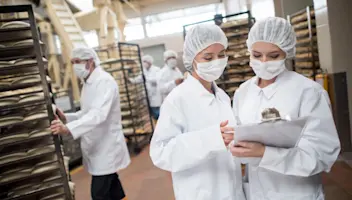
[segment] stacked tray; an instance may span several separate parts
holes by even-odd
[[[70,199],[65,196],[66,193],[70,194],[68,181],[65,171],[69,167],[63,162],[58,162],[63,159],[58,138],[53,136],[50,130],[50,120],[54,118],[51,108],[51,94],[49,90],[50,79],[46,74],[46,67],[47,61],[42,55],[45,48],[44,44],[38,40],[38,33],[32,27],[34,23],[33,11],[31,6],[0,7],[0,14],[4,12],[11,12],[11,9],[19,10],[23,9],[23,12],[32,13],[32,15],[27,14],[28,17],[19,21],[8,19],[0,25],[0,111],[1,115],[0,122],[0,199],[4,200],[21,199],[47,199],[48,196],[56,196],[65,199]]]
[[[141,60],[139,52],[139,46],[137,45],[125,43],[119,43],[115,45],[109,45],[115,47],[119,52],[119,58],[108,58],[101,63],[101,66],[114,77],[118,84],[119,88],[121,112],[123,132],[129,143],[133,143],[135,150],[140,149],[142,141],[147,139],[149,141],[150,136],[153,131],[153,127],[149,111],[149,103],[147,98],[146,87],[144,81],[139,83],[133,83],[129,80],[143,74],[142,69]],[[100,49],[95,49],[99,52],[103,52],[104,48]]]
[[[233,97],[234,93],[239,86],[239,85],[253,77],[254,73],[249,65],[249,59],[250,55],[247,49],[246,42],[251,24],[251,22],[247,19],[237,19],[233,20],[229,20],[221,25],[221,27],[225,33],[228,39],[229,44],[227,52],[227,56],[229,57],[228,66],[225,70],[223,76],[216,83],[231,97]]]
[[[110,58],[106,60],[101,63],[102,67],[113,76],[116,80],[119,86],[120,97],[121,107],[122,125],[124,129],[124,133],[126,137],[133,135],[137,133],[150,133],[153,131],[148,127],[152,127],[144,125],[150,123],[149,117],[149,112],[146,92],[145,91],[145,83],[131,83],[128,78],[133,78],[139,76],[142,72],[140,61],[140,56],[138,50],[138,46],[129,44],[123,45],[119,44],[115,46],[119,49],[120,54],[119,59],[114,58]],[[101,52],[103,51],[96,48],[97,52]],[[147,130],[143,129],[147,126]]]
[[[296,33],[297,38],[296,55],[294,66],[294,70],[299,73],[309,78],[314,79],[317,74],[321,73],[318,53],[316,28],[315,13],[312,6],[298,12],[288,17]]]

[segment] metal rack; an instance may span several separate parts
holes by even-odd
[[[99,55],[109,59],[101,63],[101,66],[115,78],[119,86],[121,110],[123,131],[128,143],[130,147],[132,147],[135,153],[139,153],[143,146],[149,143],[151,137],[154,129],[152,118],[150,114],[148,94],[145,83],[145,78],[143,72],[139,45],[127,43],[118,43],[105,47],[97,48],[96,50]],[[133,78],[140,75],[142,75],[144,82],[135,84],[129,81],[129,78]],[[118,50],[119,58],[112,58],[109,53],[113,49]]]
[[[255,21],[255,20],[251,15],[250,11],[246,11],[222,17],[218,15],[213,19],[200,22],[192,24],[185,25],[183,29],[184,29],[184,37],[186,34],[186,32],[189,27],[197,24],[210,22],[213,21],[221,27],[228,39],[229,45],[228,44],[227,54],[229,58],[228,63],[228,67],[224,71],[223,75],[216,81],[219,87],[223,89],[232,99],[234,93],[240,84],[253,77],[254,73],[249,65],[249,53],[247,49],[246,42],[248,35],[250,29]]]
[[[39,37],[33,11],[31,5],[23,5],[19,6],[0,6],[0,51],[0,74],[0,111],[1,115],[0,122],[0,199],[8,200],[23,199],[47,199],[48,197],[60,197],[68,200],[72,200],[72,197],[65,166],[59,137],[52,135],[49,127],[50,121],[55,119],[52,107],[52,96],[50,90],[50,78],[47,77],[46,61],[43,57],[44,45],[40,43]],[[24,42],[23,40],[31,40]]]
[[[313,6],[309,6],[304,9],[287,17],[287,19],[292,25],[296,33],[297,39],[296,51],[296,55],[295,59],[293,63],[293,70],[305,76],[314,80],[316,79],[316,75],[321,73],[318,52],[315,16],[314,8]]]

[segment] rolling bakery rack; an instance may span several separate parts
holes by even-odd
[[[249,59],[250,55],[247,49],[246,42],[248,35],[249,31],[255,20],[251,15],[250,11],[245,11],[247,12],[243,12],[225,16],[217,16],[216,18],[192,24],[184,25],[184,37],[187,31],[191,26],[202,23],[207,23],[211,22],[216,21],[223,31],[228,39],[228,44],[227,55],[229,58],[228,63],[228,67],[224,71],[223,75],[216,81],[217,85],[221,88],[232,98],[233,98],[235,92],[238,88],[240,84],[251,78],[255,75],[252,69],[249,65]]]
[[[316,23],[315,18],[315,14],[313,6],[309,6],[304,9],[298,12],[287,17],[287,19],[293,27],[297,37],[296,54],[293,64],[293,70],[305,76],[314,80],[316,79],[316,75],[320,74],[322,71],[320,67],[318,51],[317,38]]]
[[[123,132],[130,148],[131,146],[135,153],[139,153],[144,145],[148,144],[154,130],[152,118],[150,114],[148,94],[145,83],[145,78],[143,72],[139,45],[127,43],[118,43],[105,47],[97,48],[96,50],[101,57],[109,58],[100,64],[101,66],[115,78],[119,86],[120,100],[122,122]],[[142,75],[144,81],[140,83],[132,83],[129,78],[133,78]],[[119,58],[111,58],[112,56],[108,54],[112,49],[118,50]]]
[[[67,168],[65,166],[59,137],[52,135],[49,127],[50,121],[55,118],[53,112],[51,95],[49,87],[50,79],[48,79],[46,66],[48,62],[43,57],[43,52],[44,46],[39,39],[38,33],[33,11],[31,5],[22,5],[20,6],[0,6],[0,110],[1,115],[0,122],[0,199],[5,200],[15,200],[19,199],[24,200],[31,199],[41,200],[58,199],[69,200],[73,199],[68,180]]]

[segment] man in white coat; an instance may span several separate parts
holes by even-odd
[[[71,60],[75,74],[83,81],[83,87],[81,95],[81,110],[72,114],[63,114],[59,109],[56,114],[64,121],[68,122],[65,126],[61,120],[53,120],[51,127],[53,134],[71,134],[75,140],[81,138],[81,146],[83,158],[83,165],[92,176],[91,191],[92,200],[114,200],[123,199],[125,195],[117,173],[117,171],[127,167],[130,162],[130,158],[122,130],[119,91],[118,85],[112,76],[103,70],[99,65],[99,59],[96,53],[91,48],[78,48],[73,50]]]
[[[169,93],[177,86],[181,84],[183,81],[183,76],[179,69],[177,67],[177,54],[176,52],[171,50],[166,50],[168,51],[164,52],[164,57],[165,65],[160,71],[158,78],[158,87],[160,91],[162,98],[163,101]]]
[[[146,55],[142,57],[142,59],[143,71],[145,79],[146,88],[147,88],[149,102],[150,106],[150,110],[152,117],[156,120],[158,119],[161,103],[162,101],[160,93],[157,86],[157,76],[160,70],[160,68],[152,64],[154,60],[153,57],[149,55]],[[143,74],[141,74],[134,78],[130,78],[129,80],[131,83],[138,84],[143,82]]]

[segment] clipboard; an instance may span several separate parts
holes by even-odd
[[[295,147],[298,143],[302,135],[304,129],[309,118],[305,117],[306,118],[300,118],[288,121],[286,120],[270,121],[264,122],[257,124],[251,124],[235,126],[235,135],[234,144],[236,144],[240,141],[245,141],[258,142],[268,146],[283,148],[291,148]]]

